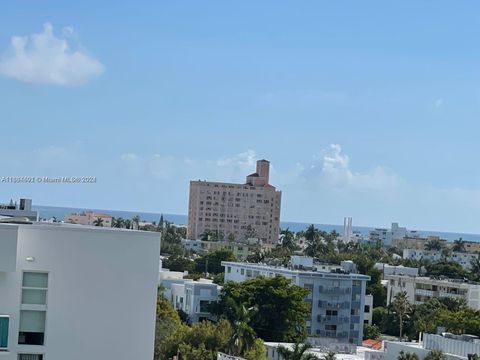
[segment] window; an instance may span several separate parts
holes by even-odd
[[[41,311],[21,310],[20,315],[19,338],[18,343],[28,345],[44,345],[45,321],[45,311]]]
[[[229,265],[227,268],[227,273],[231,273],[231,268]]]
[[[5,315],[0,315],[0,351],[5,349],[8,348],[8,342],[9,322],[9,316]]]
[[[365,313],[369,313],[370,311],[370,306],[369,305],[365,305],[364,310]]]
[[[241,271],[241,275],[244,275],[244,269],[242,267]]]
[[[43,354],[18,354],[18,360],[43,360]]]
[[[44,345],[47,296],[48,280],[48,274],[37,272],[24,272],[22,282],[22,291],[19,330],[18,343],[26,345]],[[26,356],[25,359],[39,359],[38,354],[21,354]],[[35,310],[31,310],[31,305],[35,305]]]

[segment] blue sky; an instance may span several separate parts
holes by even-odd
[[[479,3],[471,1],[406,1],[394,3],[381,1],[153,1],[149,2],[91,1],[73,2],[24,0],[0,4],[0,149],[2,153],[0,176],[98,176],[96,185],[0,184],[0,198],[5,201],[22,196],[31,196],[36,204],[177,213],[186,213],[189,179],[241,181],[253,168],[256,158],[268,158],[273,166],[272,183],[283,191],[282,220],[328,223],[341,223],[346,215],[353,216],[355,225],[381,226],[396,221],[411,228],[480,233],[480,170],[478,166],[480,101]]]

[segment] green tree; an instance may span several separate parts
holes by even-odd
[[[431,350],[424,359],[425,360],[446,360],[449,358],[440,350]]]
[[[480,280],[480,257],[476,257],[478,258],[473,258],[471,262],[470,273],[473,279],[476,280]]]
[[[398,355],[397,360],[420,360],[418,355],[415,353],[413,353],[401,351],[399,354],[399,357]]]
[[[179,316],[170,303],[166,299],[161,296],[159,296],[157,300],[156,320],[155,337],[155,360],[166,360],[176,352],[176,347],[175,334],[184,329]]]
[[[290,253],[296,250],[297,246],[295,242],[295,234],[287,228],[287,229],[281,231],[281,239],[282,239],[281,243],[281,247],[286,250]]]
[[[98,219],[94,220],[93,224],[94,226],[103,227],[103,222],[104,222],[102,218],[96,218]]]
[[[182,272],[186,271],[190,272],[194,271],[195,267],[195,262],[189,258],[181,255],[178,255],[174,254],[163,260],[162,267],[166,269],[168,269],[172,271],[178,271]]]
[[[331,351],[330,351],[323,356],[323,360],[335,360],[336,358],[336,353]]]
[[[435,238],[430,240],[425,244],[425,250],[435,250],[440,251],[443,247],[443,245],[440,239]]]
[[[318,357],[312,354],[307,352],[311,347],[311,345],[307,343],[302,343],[296,342],[293,346],[293,350],[281,345],[277,349],[278,353],[281,355],[283,360],[318,360]]]
[[[399,337],[401,341],[403,334],[404,320],[408,317],[411,311],[411,306],[408,300],[408,296],[406,290],[395,295],[392,305],[394,312],[398,319],[399,325]]]
[[[455,240],[453,246],[452,245],[452,250],[456,252],[464,252],[466,251],[465,246],[465,241],[460,237],[459,239]]]
[[[232,251],[227,249],[219,249],[214,251],[203,253],[199,258],[195,259],[195,266],[194,271],[198,273],[205,273],[218,274],[224,272],[224,268],[221,264],[222,261],[237,261]]]
[[[259,337],[267,341],[290,342],[301,341],[305,339],[306,335],[305,319],[310,313],[309,305],[304,300],[310,290],[291,284],[290,280],[282,276],[277,276],[271,278],[259,277],[240,283],[228,282],[222,289],[219,300],[215,307],[214,312],[232,322],[236,320],[235,307],[231,306],[232,302],[239,306],[247,308],[257,307],[257,310],[250,320],[249,324]]]
[[[380,331],[378,327],[379,326],[366,324],[364,326],[364,331],[363,338],[364,340],[369,339],[378,339],[380,336]]]
[[[253,343],[252,346],[241,356],[247,360],[267,360],[264,343],[261,339],[257,338]]]
[[[255,307],[247,308],[242,304],[238,304],[231,298],[226,299],[227,304],[230,308],[229,311],[234,316],[230,320],[232,331],[231,337],[229,343],[229,353],[235,355],[241,355],[250,349],[253,344],[256,335],[254,330],[250,326],[249,324],[257,310]]]

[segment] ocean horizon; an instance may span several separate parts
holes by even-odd
[[[162,213],[158,213],[134,211],[115,210],[105,209],[63,207],[36,205],[31,207],[39,213],[39,218],[50,219],[54,217],[59,220],[63,219],[66,214],[74,212],[91,211],[107,213],[115,217],[132,218],[137,215],[144,221],[150,222],[154,221],[158,222]],[[480,242],[480,234],[475,234],[448,232],[433,231],[427,230],[416,230],[420,236],[438,236],[449,241],[453,241],[461,237],[463,240]],[[312,223],[302,222],[280,221],[281,229],[289,229],[296,232],[306,229]],[[187,225],[187,215],[163,213],[164,219],[179,225]],[[343,225],[329,224],[313,223],[318,229],[329,232],[334,230],[340,233],[343,233]],[[353,231],[366,235],[372,229],[376,227],[360,226],[353,226]]]

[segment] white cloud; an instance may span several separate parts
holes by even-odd
[[[359,189],[382,190],[394,188],[401,183],[401,179],[396,175],[391,173],[385,168],[378,166],[369,171],[363,173],[352,171],[350,167],[350,160],[349,156],[343,153],[340,144],[332,144],[321,151],[321,157],[314,157],[314,159],[310,164],[297,166],[300,172],[300,178],[302,178],[311,186],[315,189],[319,188],[346,189],[352,190]]]
[[[69,27],[65,28],[61,37],[56,37],[53,32],[53,26],[49,23],[45,23],[43,33],[36,33],[29,36],[13,36],[11,39],[11,46],[8,53],[0,61],[0,74],[26,83],[38,84],[61,85],[76,85],[84,83],[102,74],[104,70],[104,66],[97,60],[89,55],[83,50],[78,49],[72,50],[66,38],[73,34],[73,29]]]

